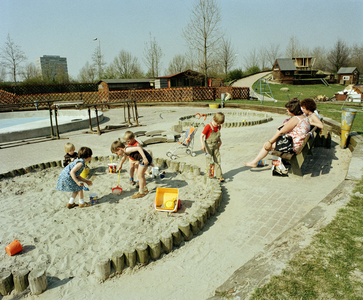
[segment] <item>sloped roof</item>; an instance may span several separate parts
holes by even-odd
[[[293,60],[290,58],[280,58],[276,59],[277,62],[281,71],[296,71],[296,67]]]
[[[128,83],[142,83],[151,82],[155,80],[148,78],[150,79],[104,79],[99,81],[98,84],[100,84],[102,82],[106,82],[108,84]]]
[[[157,77],[155,78],[171,78],[179,75],[185,73],[188,77],[188,75],[191,76],[204,76],[204,75],[198,72],[188,69],[189,70],[187,70],[177,73],[170,75],[163,76]]]
[[[355,67],[341,67],[337,73],[338,74],[352,74],[355,69],[358,69]]]

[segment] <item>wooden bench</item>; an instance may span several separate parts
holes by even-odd
[[[311,150],[313,147],[322,146],[327,148],[331,148],[331,139],[332,127],[328,125],[324,125],[323,131],[318,128],[314,127],[310,132],[312,134],[307,134],[301,147],[297,149],[297,151],[293,153],[285,153],[277,151],[271,151],[270,154],[276,156],[280,157],[285,160],[289,162],[291,165],[288,172],[294,176],[302,177],[303,175],[301,171],[302,166],[306,156],[310,155],[312,153]]]

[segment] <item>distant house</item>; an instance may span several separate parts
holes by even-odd
[[[337,79],[340,84],[348,85],[349,84],[358,84],[359,80],[359,72],[357,68],[355,67],[341,67],[337,73],[338,77]]]
[[[294,61],[290,58],[277,58],[275,62],[273,68],[273,78],[281,83],[292,84],[294,80],[294,76],[296,69],[297,71]]]
[[[146,79],[107,79],[101,80],[97,83],[98,85],[98,91],[103,92],[122,90],[146,89],[150,89],[154,88],[154,79],[150,78]]]
[[[204,75],[198,72],[191,70],[187,70],[185,71],[170,75],[157,77],[155,79],[155,89],[166,88],[187,87],[191,87],[204,86]]]
[[[291,59],[293,60],[297,71],[301,71],[310,70],[312,69],[315,61],[315,57],[296,57]]]

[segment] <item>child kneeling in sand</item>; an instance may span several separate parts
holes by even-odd
[[[66,155],[64,157],[63,163],[63,167],[65,167],[76,159],[77,159],[78,155],[76,151],[75,153],[75,146],[71,143],[66,143],[65,145],[65,149]]]
[[[92,157],[92,150],[87,147],[82,147],[78,153],[78,159],[76,159],[65,167],[59,176],[56,188],[59,191],[72,192],[71,197],[66,207],[70,209],[78,205],[74,203],[77,194],[79,197],[79,207],[87,207],[92,205],[84,202],[83,187],[83,182],[90,186],[93,184],[92,181],[82,178],[80,175],[85,167],[86,162],[91,161]]]
[[[119,156],[125,155],[134,159],[140,163],[137,169],[137,176],[139,180],[139,191],[132,196],[133,199],[144,197],[148,192],[146,185],[145,172],[149,165],[153,165],[152,163],[152,159],[151,155],[140,146],[132,147],[128,147],[126,148],[125,144],[119,140],[112,143],[111,148],[111,152]]]

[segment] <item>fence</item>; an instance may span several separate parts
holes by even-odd
[[[181,102],[204,101],[215,101],[216,99],[221,97],[221,93],[229,92],[233,99],[249,99],[249,87],[189,87],[187,88],[181,88],[129,90],[102,92],[85,92],[63,93],[47,93],[37,94],[19,95],[0,90],[0,104],[15,104],[19,107],[34,107],[34,102],[51,101],[68,101],[66,102],[82,101],[86,104],[109,103],[125,100],[136,100],[139,102]],[[45,104],[39,103],[40,107]]]
[[[76,84],[61,84],[39,85],[29,85],[7,86],[0,86],[0,89],[10,93],[13,93],[17,95],[45,94],[56,93],[61,93],[84,92],[95,92],[99,89],[96,83],[78,83]]]

